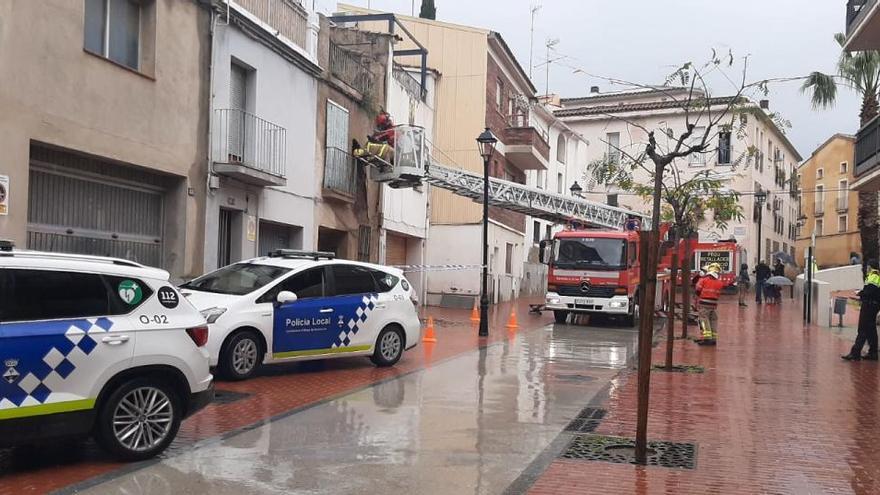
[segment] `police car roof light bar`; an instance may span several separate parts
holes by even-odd
[[[284,258],[295,258],[312,259],[316,261],[320,259],[335,259],[336,253],[319,251],[308,251],[288,249],[277,249],[269,253],[269,257]]]

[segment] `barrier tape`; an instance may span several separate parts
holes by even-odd
[[[394,265],[393,267],[401,270],[405,273],[427,272],[438,271],[479,270],[483,268],[483,265],[445,264],[447,265]]]

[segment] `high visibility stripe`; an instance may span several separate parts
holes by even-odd
[[[277,353],[273,353],[273,358],[278,359],[307,356],[331,354],[348,353],[353,352],[366,351],[370,349],[371,345],[360,345],[362,346],[339,347],[333,348],[317,349],[297,351],[292,351]]]
[[[92,409],[95,405],[96,399],[83,399],[81,400],[69,401],[28,406],[6,409],[0,409],[0,420],[37,416],[76,411]]]

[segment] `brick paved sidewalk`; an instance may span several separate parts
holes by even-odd
[[[799,307],[786,300],[782,306],[755,306],[742,309],[726,302],[720,306],[721,331],[717,348],[700,347],[689,341],[675,341],[676,363],[702,365],[707,371],[703,374],[653,372],[651,386],[652,399],[649,420],[649,439],[697,443],[696,469],[690,470],[556,459],[531,488],[533,494],[599,493],[732,494],[781,493],[804,494],[847,493],[880,494],[880,362],[846,363],[839,358],[852,344],[826,330],[803,326]],[[605,405],[609,413],[595,433],[631,437],[635,430],[636,381],[634,371],[626,372]],[[654,349],[654,363],[663,362],[665,341]]]
[[[177,438],[163,457],[194,447],[197,442],[227,434],[248,426],[259,424],[274,417],[410,372],[421,370],[437,362],[474,350],[484,343],[489,344],[509,338],[510,334],[505,327],[513,303],[504,303],[490,309],[490,335],[488,339],[478,339],[475,325],[469,319],[471,311],[436,308],[425,308],[423,315],[431,314],[436,320],[437,343],[420,345],[407,353],[395,367],[378,369],[365,358],[350,358],[316,361],[263,367],[261,377],[241,382],[217,382],[217,390],[248,394],[245,398],[226,404],[214,403],[183,423]],[[98,476],[105,476],[121,469],[130,469],[138,465],[116,463],[91,443],[75,446],[76,452],[55,452],[48,456],[45,449],[39,449],[31,456],[15,450],[0,449],[0,495],[40,494],[62,489]],[[528,303],[540,301],[522,299],[515,302],[521,332],[542,328],[552,322],[552,314],[548,313],[538,316],[528,314]]]

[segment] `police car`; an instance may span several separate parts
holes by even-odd
[[[181,421],[213,400],[213,387],[205,346],[208,329],[203,318],[169,282],[169,273],[120,259],[13,250],[7,241],[0,245],[0,447],[40,443],[50,438],[93,435],[102,447],[124,460],[140,460],[154,456],[166,448],[175,437]]]
[[[349,356],[368,356],[378,366],[391,366],[399,360],[404,350],[417,345],[420,337],[420,323],[412,298],[412,288],[400,270],[376,265],[335,259],[332,253],[277,250],[272,255],[239,262],[214,271],[181,286],[182,293],[206,317],[210,329],[207,347],[212,365],[217,367],[221,376],[231,380],[240,380],[252,376],[260,364]]]

